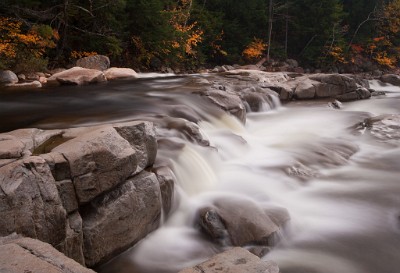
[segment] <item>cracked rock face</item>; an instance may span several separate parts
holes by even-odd
[[[14,232],[21,234],[57,245],[63,241],[65,233],[66,212],[62,205],[54,179],[49,168],[44,159],[40,157],[31,156],[27,158],[16,161],[0,168],[0,215],[0,235],[4,236]]]
[[[55,273],[94,273],[94,271],[84,267],[73,260],[66,257],[55,249],[50,245],[41,241],[29,238],[22,238],[14,234],[6,237],[0,238],[0,271],[10,273],[34,273],[38,272]]]

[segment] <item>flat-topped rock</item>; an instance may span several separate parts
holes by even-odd
[[[99,70],[79,67],[73,67],[73,68],[54,74],[47,79],[47,83],[51,85],[65,84],[66,85],[80,85],[98,83],[107,81],[103,72]]]
[[[0,238],[0,271],[6,273],[26,273],[30,272],[35,273],[39,272],[54,273],[96,273],[92,270],[84,267],[75,261],[67,257],[55,249],[50,245],[41,241],[29,238],[23,238],[14,234],[6,237]]]
[[[107,80],[127,79],[133,79],[138,77],[136,72],[132,69],[128,68],[122,68],[112,67],[103,72]]]
[[[277,265],[273,262],[269,261],[263,261],[257,256],[252,254],[248,251],[242,248],[237,247],[216,255],[210,259],[200,264],[193,267],[182,270],[178,273],[279,273],[279,269]]]

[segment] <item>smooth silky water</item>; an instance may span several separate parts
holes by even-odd
[[[383,114],[400,114],[400,89],[392,86],[379,86],[377,82],[372,82],[374,89],[388,91],[386,96],[373,97],[369,100],[345,103],[340,110],[328,108],[325,102],[299,102],[286,104],[264,112],[248,113],[245,126],[229,115],[212,111],[197,98],[186,94],[194,89],[188,85],[190,77],[169,77],[126,82],[86,88],[61,88],[54,92],[46,91],[33,95],[21,94],[1,101],[0,114],[14,123],[1,121],[2,128],[12,129],[24,126],[47,128],[61,128],[143,118],[154,120],[175,105],[186,105],[193,109],[203,119],[199,123],[203,137],[210,141],[210,147],[203,147],[172,135],[164,136],[179,144],[180,149],[172,149],[167,145],[161,145],[157,157],[157,162],[169,162],[177,181],[172,212],[164,218],[160,227],[131,249],[96,270],[105,273],[171,273],[203,261],[222,249],[206,239],[194,225],[197,209],[211,203],[218,198],[249,199],[263,206],[284,207],[289,211],[291,219],[280,233],[280,241],[263,259],[276,261],[282,273],[394,273],[400,271],[400,139],[381,140],[376,138],[365,129],[355,126],[367,118]],[[28,114],[29,120],[21,119]],[[274,108],[265,105],[264,109]]]

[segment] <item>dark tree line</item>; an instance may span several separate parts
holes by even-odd
[[[297,59],[304,66],[321,67],[358,65],[367,61],[377,66],[396,67],[400,58],[400,0],[245,0],[42,0],[3,0],[0,4],[0,67],[13,67],[24,60],[28,61],[27,55],[32,54],[29,67],[34,67],[34,64],[54,66],[65,65],[80,57],[98,53],[108,55],[115,64],[146,69],[158,69],[162,66],[193,68],[205,65],[244,63],[255,63],[262,58],[278,60],[289,58]],[[9,28],[10,22],[15,22],[14,28]]]

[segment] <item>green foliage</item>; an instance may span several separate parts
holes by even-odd
[[[400,14],[400,0],[379,0],[375,1],[363,0],[273,0],[273,18],[268,18],[269,1],[261,0],[122,0],[3,0],[0,4],[0,18],[21,18],[24,23],[20,33],[25,33],[31,29],[46,41],[52,40],[55,48],[49,46],[38,56],[32,57],[19,53],[22,59],[1,58],[0,67],[8,67],[19,60],[29,60],[30,67],[44,67],[46,58],[57,65],[70,63],[77,55],[98,53],[108,55],[115,65],[128,65],[149,69],[159,69],[162,65],[188,67],[194,67],[204,64],[226,64],[255,62],[263,56],[259,54],[250,58],[243,53],[256,40],[265,43],[268,39],[268,21],[272,20],[272,40],[269,49],[272,59],[294,58],[299,60],[303,66],[326,67],[337,65],[351,64],[358,55],[384,64],[389,62],[392,67],[400,57],[400,35],[398,29]],[[378,43],[373,42],[376,37],[386,37]],[[56,32],[61,37],[58,41],[53,38]],[[375,47],[371,53],[370,46]],[[23,48],[23,42],[18,47]]]

